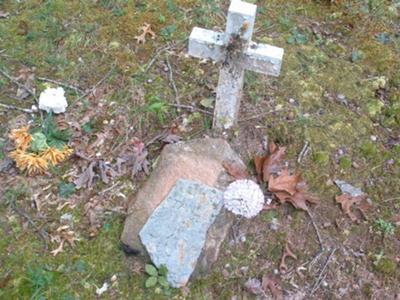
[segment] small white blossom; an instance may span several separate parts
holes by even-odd
[[[41,93],[39,99],[39,109],[45,110],[45,111],[49,113],[52,112],[57,114],[60,113],[64,113],[68,104],[66,99],[64,95],[65,93],[64,89],[60,87],[56,88],[48,88]]]
[[[251,218],[255,216],[263,209],[264,205],[264,197],[263,193],[258,184],[250,180],[237,180],[229,185],[224,193],[224,204],[225,208],[235,214],[243,216],[247,218]]]

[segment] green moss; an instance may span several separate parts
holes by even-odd
[[[330,160],[330,156],[328,152],[325,152],[321,151],[313,154],[313,159],[315,163],[322,166],[326,166],[329,162]]]
[[[339,159],[339,166],[343,169],[350,169],[352,165],[352,161],[350,157],[346,156],[344,156]]]
[[[366,158],[372,158],[377,156],[378,152],[378,150],[376,146],[373,142],[368,141],[368,142],[363,143],[360,148],[360,151],[362,155]]]
[[[374,266],[375,270],[385,275],[392,276],[396,274],[397,265],[396,262],[387,257],[382,257],[376,265]]]

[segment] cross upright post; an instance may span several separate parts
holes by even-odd
[[[278,76],[280,72],[284,49],[264,44],[258,44],[251,41],[254,27],[257,6],[240,0],[232,0],[228,12],[226,28],[225,32],[221,33],[197,27],[194,28],[189,39],[189,55],[199,58],[210,59],[222,63],[217,90],[216,102],[215,103],[213,127],[219,129],[227,129],[236,124],[240,105],[241,92],[243,87],[244,71],[249,70],[269,75]]]

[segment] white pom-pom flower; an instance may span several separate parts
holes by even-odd
[[[243,216],[247,218],[251,218],[255,216],[263,209],[264,205],[264,197],[263,193],[258,184],[250,180],[237,180],[229,185],[224,193],[224,205],[226,209],[234,213],[234,214]]]
[[[60,113],[64,113],[68,105],[67,101],[64,95],[65,93],[64,89],[60,87],[56,88],[48,88],[41,93],[39,99],[39,109],[45,110],[48,113],[52,112],[57,114]]]

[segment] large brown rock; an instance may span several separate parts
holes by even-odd
[[[223,189],[233,180],[226,172],[223,163],[229,161],[245,168],[245,166],[237,154],[234,152],[226,141],[221,139],[204,138],[175,144],[167,145],[162,152],[157,165],[148,179],[131,202],[121,239],[122,243],[140,252],[145,255],[144,249],[139,237],[139,232],[155,209],[165,198],[179,178],[200,182],[216,188]],[[208,231],[207,238],[201,258],[196,269],[196,273],[206,272],[208,267],[217,259],[220,247],[229,230],[233,220],[231,214],[223,211]]]

